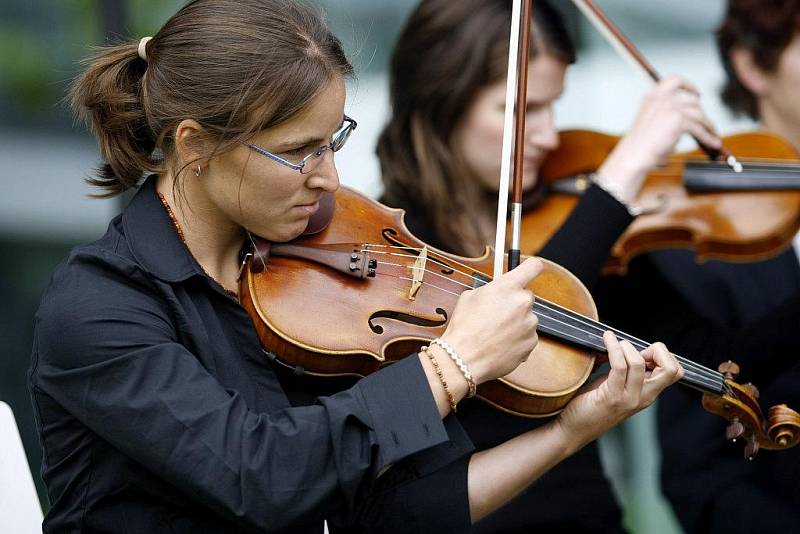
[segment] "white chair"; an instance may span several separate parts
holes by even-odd
[[[3,532],[18,534],[41,533],[43,516],[41,507],[30,470],[17,427],[11,408],[4,402],[0,401],[0,520]]]

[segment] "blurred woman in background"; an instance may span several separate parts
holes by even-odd
[[[423,0],[410,15],[394,49],[390,67],[391,115],[377,146],[385,189],[383,202],[406,210],[406,224],[417,236],[438,248],[465,255],[479,255],[494,239],[502,143],[506,75],[512,2],[505,0]],[[539,254],[568,268],[590,288],[598,278],[611,247],[633,218],[628,209],[646,174],[670,154],[678,138],[688,131],[711,146],[719,146],[719,139],[702,111],[697,90],[684,80],[669,77],[648,93],[630,130],[599,169],[574,213]],[[591,444],[533,485],[518,498],[476,525],[476,532],[622,532],[621,513],[599,459],[596,444]],[[535,209],[546,188],[536,177],[546,155],[558,146],[559,138],[553,122],[553,104],[563,91],[566,70],[575,60],[575,49],[558,12],[544,0],[533,3],[527,100],[524,169],[525,209]],[[549,423],[501,413],[479,401],[467,400],[457,415],[478,450],[489,449],[512,437]],[[646,321],[651,315],[651,307],[638,311]]]

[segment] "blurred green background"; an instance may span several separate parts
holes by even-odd
[[[122,208],[123,200],[94,200],[87,197],[91,190],[82,181],[98,162],[93,140],[81,125],[74,123],[63,101],[69,83],[81,67],[79,61],[96,45],[153,34],[183,2],[176,0],[3,0],[0,4],[0,246],[0,400],[8,401],[15,413],[44,510],[49,506],[39,475],[40,455],[25,380],[31,344],[33,316],[51,271],[73,245],[100,237],[110,218]],[[328,0],[320,2],[337,34],[342,38],[360,75],[351,86],[347,112],[359,119],[359,133],[338,161],[343,181],[375,196],[381,192],[373,143],[386,115],[386,66],[392,43],[414,1]],[[710,36],[722,11],[723,0],[705,0],[699,3],[685,0],[608,0],[599,2],[664,73],[682,72],[703,89],[708,110],[723,132],[742,127],[723,112],[715,93],[722,77]],[[556,2],[563,9],[580,43],[579,61],[569,74],[567,90],[557,107],[559,126],[623,131],[636,109],[632,104],[648,86],[608,49],[563,0]],[[625,507],[626,523],[634,533],[672,533],[681,531],[657,487],[658,455],[652,411],[646,411],[601,440],[605,464]]]

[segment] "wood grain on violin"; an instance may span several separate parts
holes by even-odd
[[[648,175],[634,203],[644,213],[637,217],[613,247],[606,269],[608,273],[624,273],[629,260],[641,253],[666,248],[685,248],[694,250],[699,260],[720,259],[731,261],[756,261],[777,254],[788,246],[800,227],[800,156],[792,146],[778,136],[764,132],[753,132],[729,136],[723,139],[743,164],[744,172],[734,173],[725,166],[708,160],[700,150],[672,155],[668,162]],[[590,176],[603,162],[619,139],[615,136],[584,130],[562,131],[560,147],[548,156],[540,172],[540,179],[547,181],[550,192],[536,209],[523,215],[521,238],[523,254],[535,254],[561,226],[577,203],[581,190],[588,186]],[[685,185],[687,179],[694,180],[696,191],[689,191]]]

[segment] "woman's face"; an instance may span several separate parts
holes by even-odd
[[[332,150],[325,151],[313,170],[306,174],[277,162],[243,145],[211,160],[207,174],[199,178],[209,202],[232,224],[246,229],[270,241],[284,242],[299,236],[305,228],[311,215],[318,210],[322,193],[335,191],[340,187]],[[339,77],[331,82],[313,101],[305,111],[288,121],[257,134],[251,143],[296,164],[318,148],[331,142],[333,134],[342,127],[345,96],[345,81]]]
[[[454,133],[455,148],[484,188],[496,192],[499,186],[505,103],[506,81],[502,79],[480,90]],[[539,169],[546,155],[558,146],[558,134],[554,127],[552,104],[562,94],[567,64],[553,55],[544,53],[538,56],[529,63],[527,92],[527,104],[523,185],[526,190],[535,184]]]

